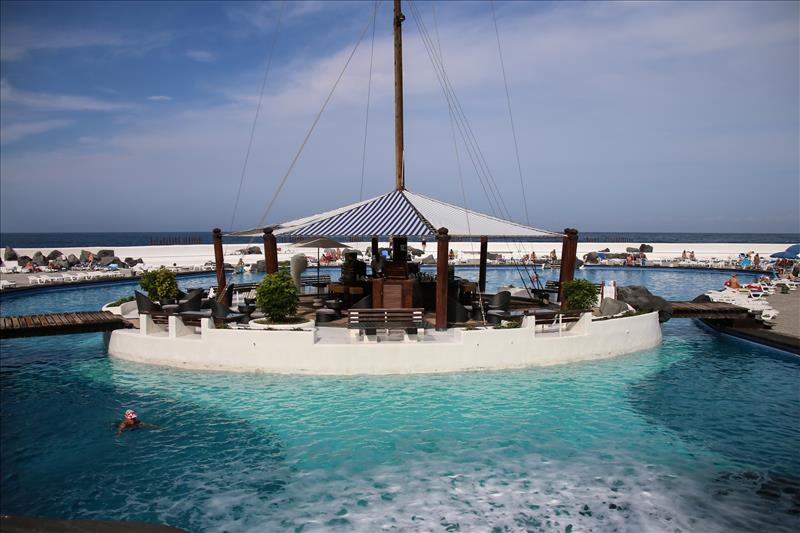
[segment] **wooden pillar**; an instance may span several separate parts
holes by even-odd
[[[223,295],[226,287],[226,282],[224,268],[224,257],[222,245],[222,238],[221,229],[215,227],[212,232],[212,238],[215,260],[215,266],[218,291],[216,296],[218,298]]]
[[[479,273],[479,289],[482,294],[485,293],[486,287],[487,259],[488,260],[488,236],[481,236],[480,241],[480,250]]]
[[[564,229],[564,236],[562,242],[562,250],[560,267],[559,288],[559,298],[562,310],[566,308],[566,303],[563,297],[563,287],[566,282],[574,279],[574,273],[576,262],[576,258],[578,238],[578,230],[571,228]]]
[[[449,243],[450,239],[446,228],[440,228],[437,233],[437,271],[436,294],[436,310],[435,327],[437,331],[443,331],[447,329],[448,284],[448,269]]]
[[[371,254],[373,259],[378,257],[379,253],[379,245],[378,238],[377,236],[373,236],[371,240]]]
[[[265,259],[266,273],[267,275],[272,274],[278,271],[277,243],[272,228],[263,228],[263,238]]]

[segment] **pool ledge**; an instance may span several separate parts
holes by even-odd
[[[111,356],[135,362],[196,370],[332,375],[432,373],[505,369],[552,365],[607,358],[654,347],[661,343],[662,335],[657,312],[608,320],[592,320],[591,315],[585,314],[579,321],[557,331],[532,324],[513,329],[475,329],[451,328],[444,332],[425,331],[425,336],[407,335],[381,341],[352,337],[346,329],[311,328],[298,331],[215,329],[209,320],[205,319],[199,331],[171,321],[169,331],[158,328],[142,314],[141,330],[116,330],[110,336],[108,351]]]

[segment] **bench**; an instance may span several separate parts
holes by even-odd
[[[352,332],[360,335],[362,331],[368,335],[376,335],[378,329],[386,330],[393,329],[403,329],[408,333],[424,334],[425,321],[423,308],[376,308],[372,309],[349,309],[348,327]]]

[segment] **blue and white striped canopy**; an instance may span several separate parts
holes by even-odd
[[[371,199],[330,211],[272,226],[275,235],[306,238],[315,237],[369,238],[374,237],[404,236],[420,238],[433,238],[438,228],[445,227],[453,237],[487,236],[492,237],[561,237],[560,233],[538,229],[450,204],[406,190],[388,193]],[[261,227],[233,234],[241,236],[256,236],[262,233]]]

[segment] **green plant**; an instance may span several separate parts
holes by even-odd
[[[128,297],[123,297],[107,305],[110,307],[116,307],[121,305],[124,303],[135,300],[135,296],[126,296]]]
[[[296,314],[299,301],[298,291],[291,277],[287,272],[280,271],[275,273],[267,275],[258,286],[256,290],[256,302],[259,309],[271,318],[273,322],[281,322]]]
[[[140,285],[147,293],[149,298],[154,301],[177,298],[178,292],[178,288],[175,273],[162,266],[159,270],[149,271],[145,271],[142,275],[140,281]]]
[[[563,296],[569,310],[582,310],[591,308],[595,303],[597,299],[597,287],[590,281],[583,279],[575,279],[564,283],[563,288]]]

